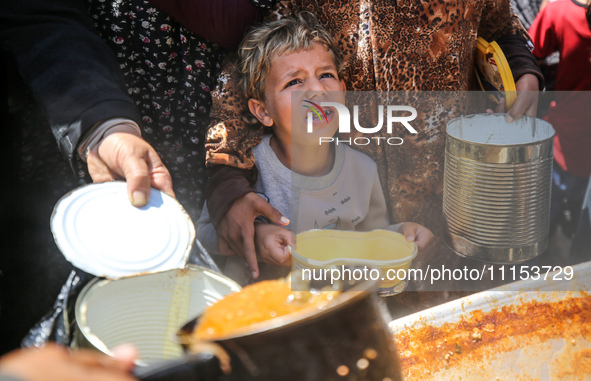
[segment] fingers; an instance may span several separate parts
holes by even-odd
[[[539,95],[537,95],[535,101],[528,109],[525,114],[526,115],[531,117],[535,117],[537,116],[537,112],[539,99]]]
[[[419,224],[411,223],[404,223],[402,226],[402,233],[405,237],[405,239],[409,242],[414,242],[415,240],[415,233],[417,230],[418,226],[417,225]]]
[[[497,113],[505,113],[506,111],[506,98],[504,97],[503,96],[500,100],[498,105],[496,106],[495,111]]]
[[[277,210],[273,207],[267,202],[260,197],[260,202],[257,202],[256,208],[259,214],[267,218],[272,222],[282,226],[286,226],[291,222],[285,217]]]
[[[216,229],[218,234],[218,250],[222,256],[243,256],[244,252],[243,241],[249,233],[249,229],[254,226],[250,219],[246,220],[241,220],[238,218],[231,218],[227,215],[220,223]]]
[[[137,351],[133,346],[125,345],[114,349],[114,354],[119,358],[115,358],[88,350],[81,349],[72,351],[70,356],[72,361],[86,370],[86,379],[91,380],[132,380],[133,378],[128,374],[133,368],[135,359],[137,359]]]
[[[234,253],[228,244],[228,242],[220,235],[218,235],[218,250],[221,255],[226,256],[232,256],[235,254]]]
[[[237,199],[216,228],[218,235],[218,249],[221,255],[237,255],[244,256],[254,280],[259,277],[259,271],[255,239],[255,232],[254,221],[257,216],[262,215],[274,222],[280,225],[285,225],[289,224],[289,220],[278,211],[270,205],[261,197],[255,193],[250,192]]]
[[[149,168],[152,168],[151,173],[151,186],[164,192],[172,197],[176,197],[173,188],[173,184],[172,179],[170,173],[166,167],[165,167],[157,153],[153,150],[150,150],[149,154],[150,164]]]
[[[123,132],[116,132],[105,137],[90,153],[88,159],[89,170],[94,181],[109,181],[117,177],[124,178],[127,182],[128,196],[132,204],[138,207],[145,206],[149,200],[151,185],[174,197],[174,192],[172,186],[172,180],[169,172],[154,149],[139,136]]]
[[[539,97],[539,85],[537,77],[531,74],[525,74],[516,82],[517,96],[512,108],[507,112],[505,120],[509,123],[520,118],[521,116],[526,115],[534,117],[537,115],[537,109]]]
[[[292,236],[290,231],[282,227],[273,224],[261,223],[256,223],[256,234],[255,239],[257,254],[262,261],[274,265],[285,267],[289,267],[291,264],[291,255],[287,247],[292,244],[291,243]]]
[[[150,175],[147,161],[143,158],[134,156],[130,156],[128,159],[120,163],[124,178],[126,179],[129,200],[133,206],[140,207],[144,206],[149,202],[150,186],[151,186]]]
[[[135,380],[129,373],[130,367],[128,361],[121,361],[99,353],[88,350],[77,350],[70,352],[64,347],[49,343],[44,348],[36,349],[24,349],[16,351],[2,358],[2,373],[13,375],[20,379],[32,381],[129,381]]]
[[[105,163],[97,154],[96,150],[91,150],[88,155],[87,162],[88,170],[93,182],[98,183],[112,181],[115,179],[108,167]]]
[[[243,231],[243,239],[242,241],[245,259],[248,265],[252,275],[254,279],[258,279],[259,275],[259,270],[254,240],[254,226],[248,226]]]
[[[506,109],[506,100],[503,96],[499,101],[499,103],[495,106],[494,110],[491,108],[487,108],[486,111],[487,114],[500,113],[505,113]]]
[[[291,255],[288,250],[286,245],[275,245],[275,246],[268,248],[269,253],[267,254],[268,260],[265,261],[278,266],[285,267],[291,267]]]
[[[514,103],[512,108],[506,113],[505,118],[506,123],[510,123],[520,118],[524,115],[531,105],[529,102],[529,100],[522,96],[522,98],[518,97]]]
[[[414,223],[403,223],[401,227],[402,234],[404,235],[406,240],[410,242],[414,242],[417,246],[418,250],[421,251],[427,249],[432,242],[433,236],[432,232],[428,229],[420,224]]]
[[[417,231],[415,244],[416,244],[419,251],[423,251],[429,248],[433,242],[433,235],[431,231],[426,228],[422,227]]]
[[[292,238],[292,233],[285,229],[281,229],[278,234],[277,238],[278,244],[276,250],[276,254],[274,255],[276,264],[283,267],[291,267],[291,255],[288,249],[288,246],[291,246]]]
[[[113,348],[112,352],[115,359],[119,361],[122,365],[123,370],[130,372],[135,366],[135,362],[139,357],[139,353],[136,347],[130,344],[124,344]]]
[[[122,363],[108,356],[104,355],[99,355],[98,353],[89,351],[88,350],[80,349],[71,352],[71,359],[79,365],[86,367],[101,367],[122,370],[120,371],[126,370]]]

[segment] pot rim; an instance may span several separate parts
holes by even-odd
[[[357,301],[371,296],[372,292],[377,289],[378,280],[364,280],[360,281],[351,288],[343,292],[321,309],[305,309],[275,318],[243,327],[233,330],[233,334],[219,337],[215,337],[210,340],[201,340],[204,342],[215,342],[222,343],[237,339],[245,338],[260,334],[270,334],[282,329],[289,329],[299,325],[311,322],[338,311]],[[178,330],[177,336],[180,338],[190,337],[197,325],[196,323],[199,317],[197,317]]]

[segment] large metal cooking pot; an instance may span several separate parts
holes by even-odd
[[[86,286],[77,299],[76,308],[77,331],[75,335],[77,346],[94,348],[111,355],[110,349],[122,343],[132,343],[138,347],[140,354],[140,365],[134,373],[138,379],[147,381],[206,380],[296,380],[319,381],[342,380],[391,381],[402,380],[395,344],[387,325],[387,314],[376,292],[377,284],[372,280],[344,286],[345,291],[324,309],[291,314],[256,325],[246,333],[195,346],[184,355],[180,342],[186,342],[198,319],[189,320],[201,314],[207,306],[228,293],[238,291],[239,287],[225,277],[201,268],[190,266],[188,268],[121,279],[113,281],[99,279]],[[215,353],[222,352],[231,358],[231,371],[228,375],[221,372],[218,360],[209,352],[212,347]]]
[[[286,380],[329,381],[333,380],[382,381],[402,380],[398,358],[393,338],[389,330],[377,297],[375,282],[367,281],[357,285],[337,297],[336,302],[323,309],[301,314],[286,315],[255,326],[253,330],[245,334],[223,338],[214,342],[230,355],[232,372],[222,376],[221,380]],[[195,326],[189,323],[184,329],[185,335],[190,333]]]
[[[545,251],[548,245],[553,140],[554,130],[550,124],[542,120],[525,116],[510,124],[505,122],[504,114],[478,114],[454,119],[448,123],[447,130],[443,199],[443,209],[447,224],[445,240],[448,246],[460,255],[492,263],[518,263],[534,257]]]
[[[148,381],[205,380],[227,381],[246,380],[329,381],[333,380],[386,381],[402,380],[397,352],[377,297],[375,282],[364,282],[344,293],[324,309],[288,315],[255,325],[241,334],[222,338],[212,343],[204,342],[193,343],[185,359],[166,362],[134,371],[137,378]],[[183,327],[179,333],[183,342],[187,343],[198,319],[194,319]],[[224,373],[220,369],[220,363],[217,359],[230,360],[231,371]],[[212,348],[217,357],[206,356]]]

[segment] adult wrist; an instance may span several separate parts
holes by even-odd
[[[115,118],[104,122],[98,123],[87,133],[78,146],[77,152],[82,160],[86,162],[87,157],[89,152],[97,146],[108,136],[114,133],[129,133],[141,137],[141,130],[138,124],[132,120],[123,118]]]

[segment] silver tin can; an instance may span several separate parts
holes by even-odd
[[[111,349],[125,343],[132,343],[139,351],[139,366],[183,356],[182,346],[176,341],[176,333],[185,323],[199,315],[210,305],[221,299],[226,295],[241,290],[240,286],[227,277],[204,268],[189,264],[185,269],[172,270],[111,280],[97,278],[85,286],[77,298],[75,308],[76,329],[74,336],[74,346],[94,349],[112,355]]]
[[[443,210],[447,224],[445,238],[446,244],[459,255],[493,263],[519,263],[537,256],[546,250],[548,245],[554,130],[550,124],[542,120],[525,116],[512,123],[505,123],[504,114],[478,114],[454,119],[448,123],[447,130],[443,197]]]

